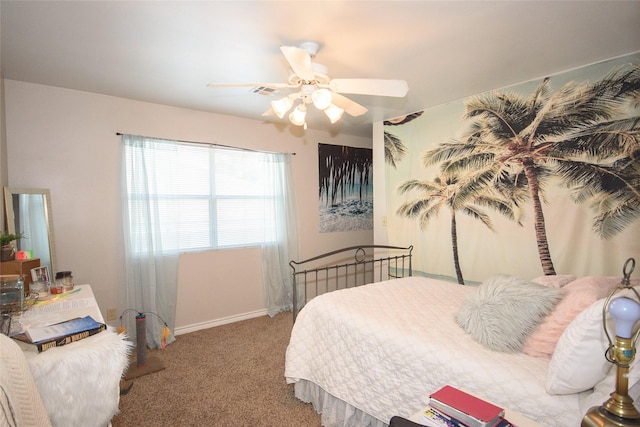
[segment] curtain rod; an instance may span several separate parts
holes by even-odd
[[[179,143],[194,144],[200,144],[212,146],[222,147],[226,148],[239,150],[253,152],[259,152],[273,154],[284,154],[277,152],[273,152],[269,151],[244,148],[220,144],[207,142],[194,141],[178,140],[173,140],[164,138],[150,137],[151,138],[169,141],[174,141]],[[126,135],[120,132],[116,132],[116,135],[119,136]],[[296,155],[296,152],[290,153],[285,153],[286,154]]]

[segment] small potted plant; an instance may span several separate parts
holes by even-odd
[[[15,259],[15,248],[10,243],[21,238],[23,234],[16,234],[5,232],[3,231],[0,235],[0,261],[4,262],[7,261],[11,261]]]

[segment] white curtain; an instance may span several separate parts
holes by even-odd
[[[157,166],[156,155],[160,154],[166,162],[167,154],[177,150],[179,142],[123,134],[122,155],[122,211],[125,247],[126,269],[126,307],[141,312],[155,312],[168,323],[169,329],[174,330],[177,294],[177,270],[180,233],[173,231],[162,234],[160,223],[156,186],[162,184],[163,191],[173,194],[171,188],[177,181],[170,168]],[[253,163],[257,157],[263,165],[260,186],[264,209],[261,216],[263,234],[253,241],[261,242],[263,281],[267,312],[271,316],[292,308],[292,282],[288,262],[298,256],[298,243],[295,201],[291,176],[291,154],[245,152]],[[149,346],[158,348],[163,324],[153,316],[147,316],[147,341]],[[178,210],[167,212],[171,207],[163,203],[163,214],[176,224],[180,224],[180,214]],[[130,315],[125,324],[128,331],[132,331],[134,317]],[[225,148],[210,147],[209,150],[224,150]],[[175,340],[172,335],[167,343]]]
[[[265,168],[265,182],[272,182],[274,194],[274,204],[266,208],[272,210],[263,214],[264,221],[274,221],[275,228],[265,226],[264,229],[272,229],[274,234],[271,238],[267,237],[262,245],[262,266],[267,312],[269,316],[273,316],[280,312],[292,309],[292,278],[290,273],[289,260],[298,258],[298,244],[296,206],[291,175],[291,154],[268,154],[266,158],[268,167]]]
[[[162,330],[165,322],[172,332],[166,342],[168,344],[174,341],[175,316],[176,310],[178,253],[174,248],[179,246],[167,244],[168,238],[178,238],[177,233],[173,236],[161,236],[158,213],[158,199],[154,197],[157,180],[161,179],[165,182],[172,182],[171,171],[154,166],[156,153],[176,148],[176,143],[130,135],[122,135],[122,156],[121,192],[126,268],[126,309],[132,309],[138,312],[148,313],[146,317],[146,335],[148,347],[160,348]],[[135,316],[131,314],[122,318],[130,338],[135,334]],[[135,201],[132,205],[128,194],[135,194]],[[172,250],[163,250],[163,241]],[[160,147],[164,150],[154,149]]]

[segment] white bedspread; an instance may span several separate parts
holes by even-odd
[[[290,384],[304,379],[313,382],[332,395],[386,423],[393,415],[410,416],[428,404],[429,394],[446,384],[461,388],[518,412],[547,426],[578,426],[585,410],[580,407],[580,395],[551,396],[544,390],[548,359],[492,351],[475,342],[455,323],[454,316],[468,292],[475,292],[474,288],[422,277],[410,277],[332,292],[315,298],[300,312],[295,323],[286,355],[285,377]]]

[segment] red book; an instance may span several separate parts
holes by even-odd
[[[504,415],[504,409],[462,391],[454,387],[447,385],[430,395],[430,405],[444,413],[459,420],[472,427],[491,427],[498,423]]]

